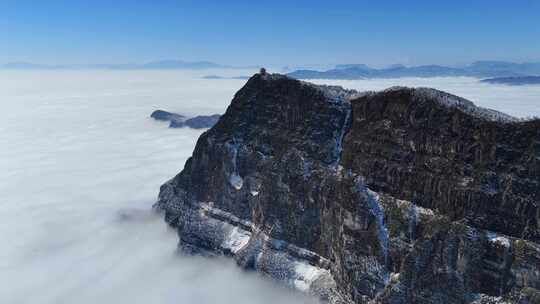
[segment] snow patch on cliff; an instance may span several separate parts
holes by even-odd
[[[252,256],[255,269],[259,270],[273,278],[282,281],[303,292],[311,292],[313,283],[322,276],[332,278],[328,268],[331,262],[316,253],[283,240],[272,238],[263,230],[250,221],[241,219],[231,213],[214,207],[214,202],[199,202],[201,216],[208,222],[206,227],[222,227],[215,231],[222,230],[224,239],[219,239],[220,232],[217,233],[219,247],[225,252],[230,252],[234,257],[238,254]],[[216,236],[211,229],[203,233],[202,238],[209,238],[211,242],[216,240]],[[382,268],[377,262],[377,267]]]
[[[418,208],[415,204],[411,202],[411,205],[409,211],[409,228],[408,226],[409,232],[409,236],[410,240],[414,240],[415,238],[416,233],[416,228],[418,225],[419,212]]]
[[[370,212],[375,218],[377,226],[378,233],[378,237],[384,259],[385,266],[387,265],[389,242],[389,231],[385,223],[384,216],[384,208],[380,202],[380,197],[378,193],[373,191],[366,187],[361,177],[356,179],[357,184],[357,188],[359,192],[365,199],[368,205]]]
[[[214,203],[212,202],[199,202],[200,212],[211,216],[215,216],[221,220],[225,219],[226,221],[234,226],[240,226],[247,230],[253,225],[250,221],[241,219],[229,212],[224,211],[218,208],[213,207]]]
[[[494,232],[488,231],[486,232],[486,236],[489,242],[496,244],[501,245],[507,248],[511,247],[510,246],[510,241],[507,237],[503,236],[500,235]]]
[[[231,186],[237,190],[240,190],[243,186],[243,181],[242,177],[238,174],[237,164],[237,160],[239,144],[234,140],[233,139],[233,143],[228,143],[227,146],[231,154],[232,154],[231,159],[232,164],[233,168],[232,172],[229,176],[229,182]]]
[[[234,254],[247,245],[251,237],[251,232],[245,230],[235,226],[226,237],[224,241],[221,246],[226,249],[230,250]]]
[[[229,182],[233,188],[234,187],[236,190],[240,190],[243,186],[243,179],[236,173],[232,173],[229,178]]]
[[[328,272],[328,270],[317,267],[304,262],[298,261],[294,263],[295,277],[293,283],[296,288],[302,291],[308,291],[312,283],[323,274]]]
[[[502,122],[516,122],[518,119],[507,114],[495,110],[479,107],[469,100],[438,90],[429,88],[417,88],[413,90],[413,95],[421,99],[425,99],[434,100],[440,104],[448,107],[457,108],[468,114],[488,120]]]
[[[346,114],[344,120],[337,137],[336,140],[336,144],[334,154],[335,152],[336,158],[335,162],[333,166],[337,171],[337,169],[341,160],[341,158],[343,147],[343,140],[346,133],[349,127],[350,123],[352,109],[351,108],[350,102],[346,101],[347,105]]]
[[[388,257],[389,237],[389,232],[384,220],[384,208],[380,203],[380,199],[379,194],[367,188],[366,187],[367,201],[370,207],[370,211],[375,217],[377,222],[378,230],[378,236],[381,246],[383,253],[385,264],[386,266]]]
[[[316,89],[322,93],[329,102],[335,103],[339,103],[346,102],[357,97],[363,93],[357,91],[352,89],[346,89],[341,86],[330,85],[318,84],[311,83],[309,82],[301,81],[302,84]]]
[[[394,86],[381,91],[368,91],[357,93],[354,98],[366,96],[370,96],[392,92],[403,91],[409,91],[416,100],[421,101],[434,101],[443,106],[451,108],[456,108],[468,114],[486,120],[507,123],[520,121],[520,119],[504,113],[491,109],[480,107],[474,104],[473,102],[461,97],[431,88],[421,87],[413,88],[401,86]]]
[[[491,296],[486,294],[476,293],[478,294],[473,294],[473,301],[469,303],[474,304],[483,304],[487,303],[494,304],[509,304],[514,303],[514,302],[507,300],[500,296]]]

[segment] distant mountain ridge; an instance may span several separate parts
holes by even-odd
[[[464,67],[450,67],[439,65],[426,65],[409,67],[402,65],[393,65],[389,67],[379,69],[370,67],[364,64],[345,64],[337,65],[332,69],[324,71],[311,70],[307,69],[293,71],[287,75],[294,78],[301,79],[347,79],[351,80],[358,79],[385,78],[416,77],[433,77],[456,76],[464,76],[481,78],[492,77],[512,77],[536,75],[540,75],[540,62],[518,63],[499,61],[478,61]]]
[[[521,77],[508,77],[490,78],[482,80],[482,82],[494,84],[518,85],[540,85],[540,76],[523,76]]]
[[[102,69],[121,70],[144,69],[200,69],[223,68],[234,68],[236,67],[216,63],[208,61],[194,61],[172,60],[162,60],[160,61],[156,61],[140,64],[136,63],[116,64],[70,64],[58,65],[38,64],[26,62],[13,62],[1,65],[0,68],[5,69],[32,70],[50,70],[73,69]]]

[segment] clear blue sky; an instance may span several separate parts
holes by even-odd
[[[235,65],[268,64],[306,64],[365,63],[377,65],[395,63],[415,65],[428,63],[457,64],[483,59],[522,61],[540,61],[540,0],[509,0],[385,1],[298,1],[264,0],[240,1],[228,0],[212,1],[159,1],[96,0],[44,1],[0,1],[0,63],[19,61],[54,64],[77,63],[113,63],[142,62],[164,59],[206,60]]]

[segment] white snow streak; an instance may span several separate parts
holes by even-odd
[[[304,262],[295,262],[294,266],[295,274],[295,278],[293,282],[294,286],[298,289],[302,291],[308,291],[312,283],[324,273],[328,272],[328,270],[317,267]]]
[[[234,189],[239,190],[243,187],[243,181],[242,177],[238,174],[237,164],[237,160],[238,150],[239,145],[234,139],[232,144],[228,143],[227,145],[229,149],[232,154],[231,161],[232,161],[233,171],[230,175],[229,178],[229,182]]]
[[[229,249],[232,253],[236,253],[237,252],[245,246],[247,245],[251,236],[251,233],[236,226],[235,226],[227,237],[221,246],[224,248]]]
[[[486,232],[486,236],[490,242],[501,245],[507,248],[511,247],[510,246],[510,240],[506,237],[500,235],[494,232],[488,231]]]

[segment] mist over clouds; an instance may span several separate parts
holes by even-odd
[[[168,129],[167,124],[148,118],[152,110],[161,109],[189,115],[223,113],[235,93],[246,80],[230,79],[207,80],[200,77],[209,74],[229,76],[250,75],[255,71],[226,70],[201,72],[181,71],[46,71],[18,72],[0,71],[0,100],[3,116],[0,122],[0,263],[0,303],[236,303],[310,303],[315,301],[253,274],[240,271],[230,260],[180,256],[176,254],[177,235],[151,209],[161,184],[179,172],[190,155],[201,131],[188,129]],[[316,80],[317,83],[336,84],[360,90],[376,90],[398,85],[434,87],[470,99],[480,106],[489,107],[522,117],[540,114],[540,86],[522,86],[518,87],[484,84],[470,78],[403,78],[395,79],[343,81]]]

